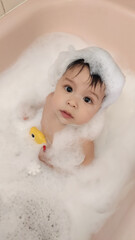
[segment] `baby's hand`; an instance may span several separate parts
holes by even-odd
[[[39,102],[29,101],[27,102],[22,103],[18,106],[17,111],[18,117],[23,120],[26,120],[31,119],[36,115],[37,111],[43,107],[44,105],[44,100],[43,102]]]
[[[26,120],[31,119],[36,115],[37,109],[34,105],[26,103],[22,103],[22,104],[18,106],[17,113],[19,118],[23,120]]]
[[[40,161],[44,162],[45,164],[52,168],[53,168],[53,165],[51,165],[50,160],[46,157],[46,153],[43,148],[43,146],[40,150],[38,157]]]

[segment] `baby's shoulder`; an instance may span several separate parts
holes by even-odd
[[[83,152],[85,156],[84,160],[82,164],[84,165],[88,165],[90,162],[91,164],[91,162],[94,158],[94,142],[90,140],[86,139],[82,141],[82,146]]]
[[[82,145],[84,152],[86,152],[91,151],[94,147],[94,142],[88,139],[83,139],[82,141]]]

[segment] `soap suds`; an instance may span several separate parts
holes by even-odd
[[[135,77],[133,73],[125,70],[126,82],[123,92],[118,101],[107,110],[105,120],[105,126],[100,136],[96,141],[96,158],[90,166],[84,169],[80,169],[72,175],[67,175],[63,173],[59,173],[47,167],[46,165],[39,161],[37,156],[41,146],[33,142],[29,134],[29,129],[33,126],[40,127],[42,109],[36,111],[29,107],[32,104],[37,104],[43,101],[50,90],[50,84],[47,84],[47,80],[49,68],[56,59],[59,53],[73,47],[78,49],[86,47],[88,45],[80,39],[71,35],[59,33],[53,33],[38,39],[20,58],[10,69],[1,74],[0,79],[0,122],[0,147],[1,151],[0,168],[0,239],[7,240],[19,240],[23,239],[36,240],[53,240],[57,239],[62,240],[90,240],[90,236],[100,227],[115,208],[116,200],[120,198],[119,193],[125,188],[131,173],[135,167],[134,155],[135,143],[135,112],[134,108],[135,96]],[[23,106],[27,113],[30,113],[28,120],[24,121],[21,114]],[[28,103],[28,110],[24,107]]]

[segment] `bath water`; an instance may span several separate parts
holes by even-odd
[[[11,67],[0,75],[0,150],[1,154],[0,161],[0,239],[7,240],[50,240],[60,239],[69,240],[89,240],[93,233],[99,229],[105,221],[113,212],[120,197],[120,193],[127,188],[131,174],[135,168],[134,152],[135,144],[135,126],[134,122],[135,114],[134,104],[135,100],[135,78],[134,73],[127,70],[123,70],[126,77],[126,83],[122,94],[117,102],[107,109],[105,116],[105,124],[102,132],[95,142],[95,146],[96,156],[91,165],[85,168],[79,169],[72,174],[61,173],[50,168],[38,160],[38,154],[41,147],[32,140],[29,134],[29,129],[33,126],[40,128],[40,123],[42,112],[42,108],[36,111],[33,106],[42,103],[49,92],[50,87],[47,81],[49,68],[55,60],[60,52],[73,47],[79,49],[87,46],[87,43],[75,36],[63,33],[52,33],[36,40]],[[23,118],[24,114],[29,115],[29,119],[25,120]]]

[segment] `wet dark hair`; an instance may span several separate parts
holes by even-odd
[[[90,85],[91,86],[93,87],[93,85],[95,89],[98,83],[100,84],[100,88],[102,86],[103,82],[101,78],[98,74],[91,74],[90,71],[90,67],[89,63],[85,62],[84,59],[78,59],[70,63],[67,67],[66,71],[75,67],[76,66],[82,66],[82,67],[79,71],[76,76],[82,71],[85,66],[88,67],[90,75],[89,74],[89,78],[90,78],[92,79]]]

